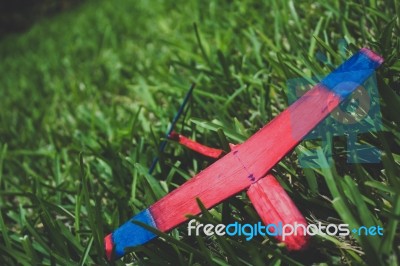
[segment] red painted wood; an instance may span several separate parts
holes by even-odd
[[[231,152],[186,183],[154,204],[149,208],[135,216],[131,219],[140,218],[163,231],[168,231],[186,220],[185,214],[200,214],[195,198],[200,198],[207,208],[211,208],[225,199],[253,185],[262,194],[264,189],[255,183],[261,178],[309,132],[358,86],[364,82],[382,62],[382,58],[367,49],[362,49],[321,81],[321,82],[244,143],[238,147],[234,147]],[[128,222],[112,233],[112,244],[106,237],[106,246],[114,245],[118,256],[124,256],[126,247],[131,247],[143,244],[156,236],[145,230],[140,230]]]
[[[210,166],[154,204],[149,208],[153,216],[158,229],[162,231],[168,231],[188,219],[184,216],[188,214],[196,215],[201,213],[195,199],[200,199],[207,208],[212,207],[229,197],[234,195],[247,188],[261,178],[290,151],[298,144],[305,135],[309,132],[340,103],[340,98],[334,93],[320,85],[317,85],[241,145]]]
[[[252,203],[265,225],[272,224],[278,225],[280,223],[285,225],[288,224],[295,226],[296,225],[301,225],[297,231],[298,235],[288,236],[283,239],[281,235],[276,237],[280,242],[284,242],[289,250],[299,250],[305,247],[309,238],[305,235],[305,231],[302,226],[307,227],[307,222],[288,195],[277,180],[269,173],[267,176],[250,185],[247,193]],[[184,138],[183,136],[175,133],[170,137],[176,140],[180,140]],[[189,139],[185,138],[187,140],[203,147],[210,148]],[[230,144],[231,149],[239,148],[239,145]],[[212,149],[219,151],[219,157],[223,152],[222,150]],[[203,153],[203,155],[209,156],[213,153]],[[179,141],[179,143],[186,146],[184,141]],[[196,149],[192,149],[190,145],[186,147],[196,151]]]
[[[169,138],[178,142],[182,145],[198,153],[211,158],[217,159],[222,156],[224,152],[223,150],[212,148],[201,144],[188,138],[173,131],[169,136]]]
[[[382,64],[384,61],[383,57],[381,57],[381,56],[366,48],[362,48],[361,50],[360,48],[360,52],[364,53],[366,55],[373,61],[377,62],[378,64]]]
[[[112,238],[112,234],[108,234],[104,239],[104,244],[105,248],[106,256],[109,261],[111,261],[113,257],[113,248],[114,244]]]
[[[281,236],[275,236],[279,241],[285,243],[289,250],[300,250],[306,247],[309,239],[304,230],[307,226],[307,222],[296,206],[285,191],[280,184],[272,175],[268,174],[267,176],[261,179],[250,187],[247,192],[248,196],[261,219],[265,225],[272,224],[278,225],[279,223],[288,224],[295,226],[296,224],[304,226],[304,228],[300,226],[297,231],[297,235],[285,236],[284,241]],[[286,229],[288,233],[290,229]]]

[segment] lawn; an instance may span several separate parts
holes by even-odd
[[[159,145],[186,92],[192,83],[197,83],[194,93],[175,130],[209,146],[223,148],[227,142],[241,143],[286,108],[289,103],[288,81],[300,78],[312,81],[314,77],[323,77],[361,48],[367,46],[384,57],[386,61],[376,74],[381,121],[380,129],[359,135],[358,142],[375,147],[382,152],[378,163],[347,163],[346,135],[331,137],[333,163],[328,167],[322,167],[329,161],[319,140],[306,140],[274,167],[273,173],[310,223],[346,223],[354,225],[381,225],[384,229],[384,236],[347,237],[315,235],[306,251],[290,252],[273,239],[259,236],[247,242],[243,237],[187,236],[187,223],[149,244],[137,248],[115,264],[166,265],[343,265],[398,265],[400,238],[398,227],[400,219],[400,118],[398,109],[400,105],[400,3],[396,1],[346,1],[342,0],[318,1],[105,1],[87,1],[71,10],[40,20],[24,33],[10,34],[0,39],[0,254],[1,265],[65,265],[106,264],[103,238],[128,219],[183,183],[213,162],[171,142],[162,154],[158,154]],[[242,192],[202,215],[202,221],[256,223],[260,220],[246,195]],[[298,156],[312,149],[320,150],[312,168],[302,168]],[[152,175],[146,174],[151,162],[157,154],[161,160]]]

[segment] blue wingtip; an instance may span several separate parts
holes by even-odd
[[[324,86],[342,98],[346,98],[350,94],[359,86],[363,84],[383,62],[382,58],[371,51],[365,48],[363,48],[346,61],[335,70],[326,77],[321,82]]]
[[[114,253],[116,259],[121,257],[125,255],[125,249],[128,248],[138,246],[144,244],[158,236],[140,226],[132,222],[133,220],[144,223],[155,228],[157,228],[153,218],[149,210],[146,209],[133,217],[127,222],[120,227],[112,233],[112,238]]]

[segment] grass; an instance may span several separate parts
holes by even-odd
[[[251,265],[352,264],[397,265],[400,240],[398,229],[400,217],[400,120],[398,114],[399,99],[400,4],[396,1],[270,1],[266,2],[186,1],[89,1],[76,9],[39,22],[26,33],[4,37],[0,42],[0,91],[0,260],[3,265],[67,265],[104,264],[103,237],[140,210],[145,208],[207,166],[211,162],[174,144],[169,144],[153,176],[146,174],[162,137],[192,81],[197,85],[185,117],[178,125],[179,131],[211,146],[225,147],[223,135],[232,143],[240,143],[287,107],[286,81],[291,78],[323,76],[361,47],[369,46],[387,60],[377,74],[382,118],[382,131],[364,134],[359,142],[371,144],[383,151],[380,164],[346,164],[345,137],[335,137],[333,141],[335,164],[330,167],[302,169],[298,161],[298,153],[311,147],[319,147],[317,141],[306,141],[274,168],[274,173],[311,223],[348,223],[352,225],[383,225],[384,237],[341,237],[314,236],[307,252],[290,253],[272,239],[259,237],[247,242],[240,238],[187,236],[187,227],[183,225],[149,244],[135,249],[132,253],[116,263],[191,265]],[[258,222],[259,218],[245,194],[240,194],[196,218],[205,221],[226,221]],[[320,147],[315,163],[321,167],[328,162],[325,154]]]

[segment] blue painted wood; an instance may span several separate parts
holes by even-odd
[[[132,220],[144,223],[155,228],[157,228],[153,218],[149,210],[146,209],[133,217],[127,222],[113,232],[112,237],[114,245],[114,250],[116,258],[122,257],[125,253],[125,248],[138,246],[143,244],[156,237],[156,235],[140,226],[133,223]]]
[[[372,57],[368,54],[373,53],[365,48],[362,49],[351,57],[321,81],[320,83],[333,92],[342,98],[346,98],[350,94],[359,86],[363,84],[372,74],[378,66],[382,63],[379,56]]]

